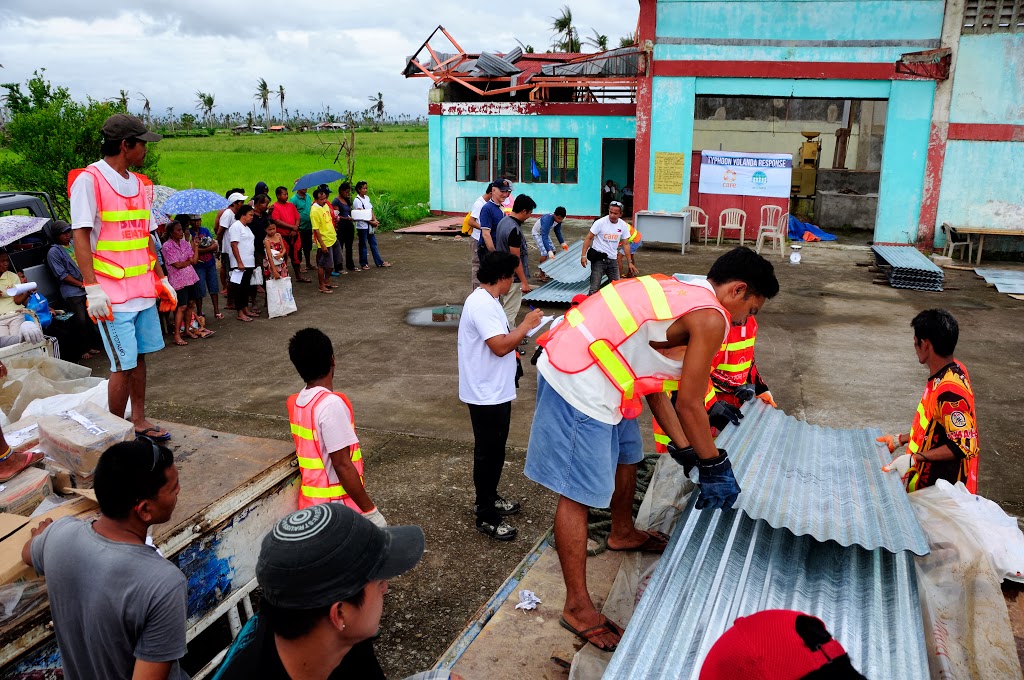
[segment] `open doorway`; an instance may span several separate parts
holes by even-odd
[[[632,190],[634,171],[635,151],[635,139],[604,139],[602,146],[602,161],[601,186],[597,189],[600,193],[600,215],[607,214],[608,203],[613,199],[623,203],[624,207],[623,213],[628,218],[632,216],[633,208],[633,201]]]
[[[757,236],[762,198],[751,196],[710,195],[698,193],[701,150],[788,154],[793,156],[793,182],[790,200],[775,201],[785,210],[826,230],[864,230],[867,239],[875,230],[887,106],[887,100],[701,96],[695,99],[693,154],[689,204],[701,206],[708,215],[710,225],[717,226],[720,212],[726,208],[741,208],[747,212],[747,237]]]

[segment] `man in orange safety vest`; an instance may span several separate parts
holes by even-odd
[[[101,160],[70,173],[68,186],[75,258],[82,274],[89,317],[96,323],[111,364],[111,373],[108,385],[108,408],[115,416],[124,417],[129,399],[136,434],[166,442],[172,435],[145,419],[146,354],[161,350],[164,346],[158,311],[171,311],[177,306],[177,296],[157,260],[156,247],[151,235],[157,224],[152,214],[153,184],[143,175],[132,172],[128,168],[142,166],[147,153],[147,143],[159,141],[161,136],[147,130],[140,119],[124,114],[116,114],[107,118],[102,127]]]
[[[290,359],[306,385],[304,389],[288,398],[287,403],[291,434],[295,443],[301,478],[298,505],[299,510],[318,504],[333,502],[341,503],[360,513],[382,528],[388,524],[365,490],[363,474],[364,468],[361,448],[355,431],[354,414],[351,403],[343,393],[334,391],[335,356],[330,338],[319,329],[307,328],[297,332],[290,340],[288,349]]]
[[[726,452],[715,447],[703,401],[714,357],[725,340],[731,323],[743,323],[780,289],[771,264],[748,248],[740,247],[718,258],[705,280],[687,284],[660,274],[613,281],[567,312],[564,320],[537,340],[545,348],[537,363],[538,378],[536,404],[525,466],[525,476],[559,494],[554,523],[555,542],[566,587],[566,597],[560,624],[604,652],[616,648],[622,629],[597,611],[586,587],[587,516],[589,507],[611,508],[612,523],[608,539],[609,550],[664,551],[668,537],[636,529],[631,512],[636,480],[636,464],[644,457],[637,417],[643,410],[642,396],[671,438],[673,457],[688,469],[697,466],[701,483],[696,508],[730,508],[740,492]],[[671,389],[680,392],[674,406],[667,395]]]

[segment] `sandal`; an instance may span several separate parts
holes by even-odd
[[[664,553],[670,537],[665,533],[658,531],[646,531],[647,537],[644,542],[636,546],[627,548],[613,548],[609,545],[607,550],[614,551],[636,551],[657,554]]]
[[[180,346],[187,346],[189,342],[179,339],[173,341],[175,345]]]
[[[202,336],[194,329],[190,328],[185,331],[189,338],[194,339],[198,339]]]
[[[223,320],[224,318],[224,314],[222,313],[217,313],[214,315],[216,320]]]
[[[215,331],[203,328],[198,331],[199,337],[204,339],[215,335]]]
[[[603,634],[609,633],[617,635],[621,638],[624,632],[619,626],[606,617],[602,616],[602,623],[592,627],[581,630],[577,630],[565,620],[563,615],[559,620],[560,625],[577,637],[587,643],[592,644],[599,650],[605,652],[614,652],[617,648],[617,643],[607,647],[600,647],[593,639]]]
[[[329,288],[323,289],[323,288],[319,290],[319,293],[326,294],[332,294],[333,292],[334,291]]]
[[[384,262],[380,265],[377,266],[380,267],[391,267],[392,265],[392,264],[388,262]]]
[[[162,442],[167,441],[171,439],[171,434],[165,430],[162,434],[152,434],[160,431],[162,429],[158,427],[151,427],[140,431],[135,429],[135,437],[144,437],[153,441]]]
[[[360,268],[363,270],[369,270],[370,268],[368,264],[366,265],[364,265]]]
[[[298,277],[298,281],[304,283],[312,282],[313,281],[309,278]]]
[[[236,317],[236,320],[243,322],[252,322],[253,320],[254,319],[248,316],[242,316],[240,317]]]

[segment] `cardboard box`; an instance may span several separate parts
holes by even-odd
[[[44,416],[39,420],[40,446],[53,460],[79,478],[91,478],[99,458],[105,450],[114,444],[135,439],[134,428],[131,423],[89,403],[51,416]]]
[[[28,517],[6,513],[0,513],[0,541],[6,538],[22,527],[31,520]]]
[[[0,485],[0,512],[29,516],[46,496],[53,494],[53,486],[49,473],[41,468],[29,467],[20,472],[12,479]]]
[[[15,452],[21,452],[29,449],[37,445],[39,441],[38,417],[28,416],[4,428],[4,435],[7,442]]]
[[[25,518],[27,523],[19,529],[0,542],[0,585],[7,584],[36,577],[35,571],[24,563],[21,558],[22,548],[31,537],[31,530],[35,528],[46,519],[57,519],[68,516],[80,516],[84,519],[96,514],[98,506],[93,500],[84,497],[80,497],[33,519]]]

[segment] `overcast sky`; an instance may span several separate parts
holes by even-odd
[[[265,78],[273,91],[285,86],[285,105],[291,112],[320,113],[329,105],[331,113],[368,108],[368,97],[382,91],[388,114],[425,115],[428,79],[406,79],[400,75],[406,60],[438,24],[443,24],[466,51],[509,51],[518,39],[542,52],[552,44],[551,21],[561,5],[541,0],[519,0],[510,3],[392,0],[335,3],[300,1],[229,3],[218,0],[183,0],[132,2],[121,0],[1,0],[0,5],[0,82],[24,82],[36,68],[45,67],[47,77],[55,84],[68,86],[75,97],[114,98],[122,88],[131,92],[130,111],[141,111],[140,91],[150,99],[153,114],[195,112],[195,91],[214,93],[218,114],[251,111],[258,78]],[[610,46],[616,47],[619,37],[634,31],[639,7],[636,0],[578,1],[570,4],[581,37],[590,36],[592,27],[609,37]],[[439,50],[446,47],[443,37],[432,44]],[[276,96],[271,105],[272,114],[279,111]]]

